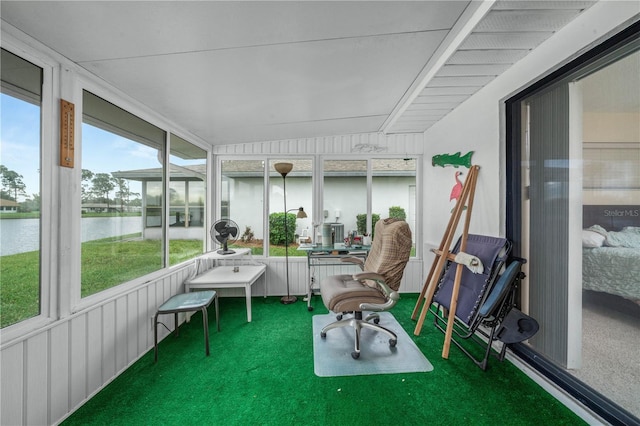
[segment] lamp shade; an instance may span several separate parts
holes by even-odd
[[[297,211],[296,218],[299,219],[308,217],[303,207],[299,207],[299,208],[287,210],[286,213],[287,213],[298,210]]]
[[[293,163],[275,163],[274,166],[275,170],[279,173],[284,177],[291,171],[293,167]]]

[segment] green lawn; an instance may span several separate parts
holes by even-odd
[[[111,238],[82,243],[82,277],[81,294],[83,298],[87,296],[147,274],[161,268],[161,242],[157,240],[143,240],[135,236],[129,236],[118,238]],[[39,251],[34,251],[0,257],[0,327],[3,328],[39,314]],[[202,241],[194,240],[170,240],[170,264],[174,265],[195,257],[202,252]]]
[[[0,257],[0,327],[4,327],[39,314],[39,252],[35,251]]]
[[[162,268],[161,242],[157,240],[142,240],[138,233],[120,237],[97,240],[83,243],[82,248],[81,277],[82,275],[81,296],[85,297],[158,270]],[[0,329],[39,314],[39,251],[34,251],[0,257]],[[198,240],[170,240],[170,265],[174,265],[193,258],[202,253],[202,242]],[[285,248],[281,246],[272,246],[269,250],[269,256],[277,257],[285,255]],[[305,256],[306,252],[298,250],[296,244],[288,247],[288,256]],[[263,251],[262,246],[250,245],[253,255],[262,255]],[[415,255],[414,249],[411,256]]]
[[[143,240],[138,233],[119,237],[102,239],[83,243],[81,259],[81,296],[85,297],[158,270],[162,267],[161,240]],[[39,251],[28,252],[0,257],[0,329],[38,315],[40,294],[39,283]],[[170,265],[174,265],[193,258],[202,253],[202,240],[170,240]],[[273,247],[270,251],[270,256],[285,256],[284,247]],[[295,246],[289,246],[289,256],[304,256],[305,252],[297,251]],[[262,247],[252,247],[253,254],[260,256],[263,252]]]

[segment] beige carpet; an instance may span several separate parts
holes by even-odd
[[[583,303],[583,367],[579,370],[568,371],[582,381],[636,416],[640,418],[640,308],[623,299],[600,294],[587,294]]]

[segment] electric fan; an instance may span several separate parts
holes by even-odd
[[[221,219],[214,223],[210,231],[211,238],[216,242],[224,247],[216,252],[223,255],[236,253],[234,251],[228,249],[228,244],[235,242],[238,238],[238,225],[234,221],[226,219]]]

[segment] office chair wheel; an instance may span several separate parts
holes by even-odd
[[[321,332],[320,334],[321,338],[326,338],[326,334],[327,336],[326,332]]]
[[[336,318],[338,321],[342,320],[343,316],[342,314],[338,314],[337,316],[336,314]]]
[[[359,359],[360,353],[355,351],[351,353],[352,358],[355,359]]]
[[[389,339],[389,346],[391,347],[395,347],[397,344],[397,340],[395,339]]]
[[[375,318],[373,322],[376,324],[379,324],[380,321],[379,318]]]
[[[309,306],[308,309],[309,312],[313,311],[315,309],[311,306]]]

